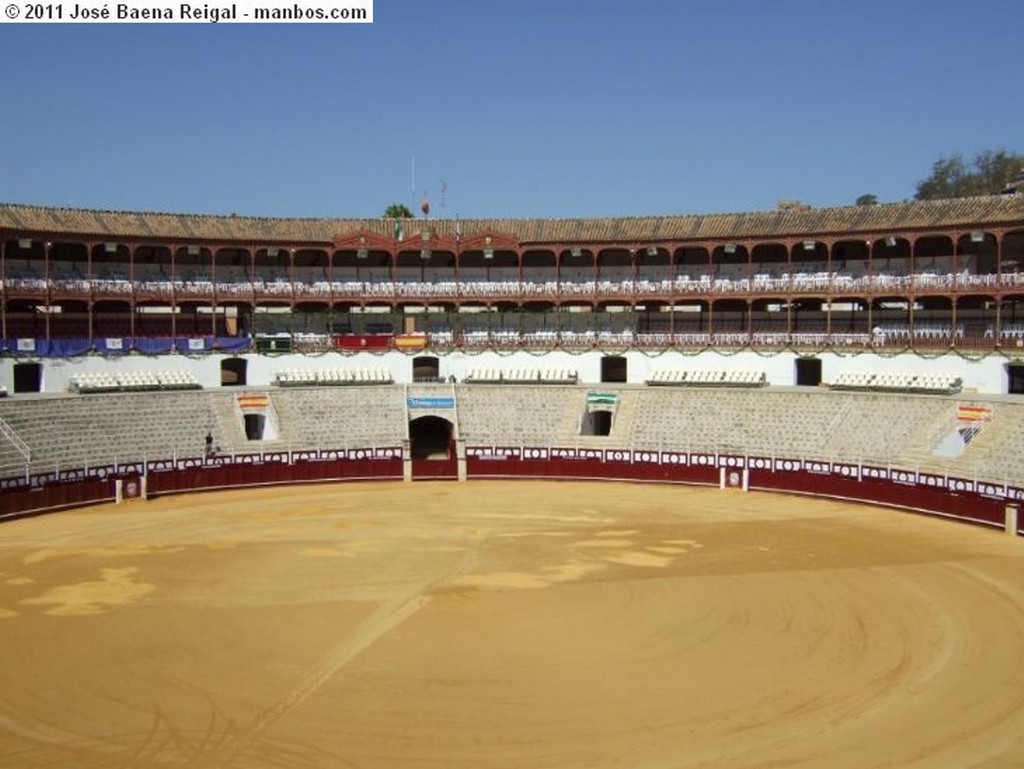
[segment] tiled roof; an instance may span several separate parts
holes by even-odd
[[[405,226],[405,238],[415,237],[425,226],[440,235],[454,237],[457,225],[464,237],[481,232],[507,233],[517,238],[522,245],[558,243],[644,244],[650,242],[725,239],[757,239],[841,236],[845,234],[903,232],[1005,226],[1024,229],[1024,195],[1004,195],[944,200],[812,209],[718,214],[567,219],[411,220]],[[393,221],[384,219],[281,218],[155,213],[41,207],[0,203],[0,229],[18,233],[41,233],[78,238],[152,240],[235,241],[244,244],[292,243],[327,243],[344,234],[365,229],[390,239],[393,233]]]

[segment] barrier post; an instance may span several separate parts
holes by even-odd
[[[455,443],[457,467],[457,480],[464,483],[467,479],[467,471],[466,452],[465,441],[462,439],[457,439]]]
[[[1016,504],[1008,504],[1005,508],[1004,530],[1009,535],[1016,536],[1018,529],[1019,506]]]

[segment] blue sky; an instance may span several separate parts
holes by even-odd
[[[820,206],[848,204],[868,192],[885,202],[909,199],[937,158],[1001,148],[1024,154],[1024,62],[1021,58],[1024,5],[1017,0],[864,0],[858,3],[829,0],[521,0],[499,3],[480,0],[376,0],[374,25],[8,25],[0,33],[4,117],[0,124],[0,201],[95,208],[275,216],[377,217],[391,201],[417,206],[427,194],[433,215],[447,217],[586,217],[766,210],[785,198]]]

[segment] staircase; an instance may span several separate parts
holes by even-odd
[[[19,455],[23,458],[26,463],[31,461],[31,451],[28,445],[9,425],[6,421],[0,418],[0,435],[7,439]]]
[[[266,410],[266,419],[275,421],[278,427],[278,438],[273,440],[251,441],[246,437],[242,413],[237,405],[234,393],[223,397],[213,398],[213,410],[217,423],[212,431],[214,438],[214,446],[219,446],[220,454],[256,453],[262,451],[271,451],[285,449],[289,443],[287,428],[278,417],[271,399]]]
[[[957,476],[970,478],[976,476],[993,477],[991,458],[998,454],[1004,453],[1011,439],[1011,434],[1014,428],[1010,420],[995,417],[980,430],[969,443],[960,457],[953,459],[946,459],[939,457],[932,457],[932,464],[942,467],[942,472]]]
[[[933,451],[940,441],[959,426],[956,416],[956,405],[951,405],[949,409],[944,411],[937,419],[921,424],[907,442],[906,447],[901,451],[894,464],[907,468],[935,474],[961,476],[972,475],[966,468],[975,463],[977,458],[984,455],[986,438],[991,442],[991,436],[995,423],[988,424],[965,448],[962,455],[954,457],[947,457],[934,454]]]
[[[573,437],[571,445],[586,448],[604,449],[609,448],[624,449],[629,448],[634,415],[637,407],[637,400],[638,396],[636,390],[617,390],[618,399],[614,409],[610,434],[605,436],[579,435],[579,428],[580,420],[586,409],[586,400],[581,410],[578,401],[575,405],[574,421],[571,427]]]

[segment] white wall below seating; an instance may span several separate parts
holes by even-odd
[[[996,354],[973,360],[951,353],[928,359],[910,353],[887,357],[871,353],[854,355],[825,352],[816,355],[822,362],[822,382],[830,383],[842,372],[954,374],[961,377],[965,391],[986,394],[1006,394],[1008,383],[1006,365],[1010,359]],[[43,365],[42,388],[44,393],[67,392],[72,375],[87,373],[122,373],[140,371],[187,371],[194,375],[203,388],[219,387],[222,354],[195,356],[172,354],[159,356],[86,356],[71,358],[0,358],[0,383],[14,395],[14,366],[17,361],[38,361]],[[628,362],[628,383],[641,384],[655,371],[670,369],[741,370],[764,371],[770,386],[795,386],[797,353],[787,351],[771,355],[747,351],[731,353],[708,351],[693,355],[673,350],[654,355],[635,350],[622,353]],[[455,352],[438,355],[440,377],[462,380],[475,369],[568,369],[578,372],[580,384],[600,384],[602,352],[593,351],[580,354],[556,351],[540,355],[522,351],[509,354],[487,351],[476,353]],[[239,356],[246,360],[248,385],[263,388],[274,382],[277,371],[286,368],[356,368],[387,369],[397,383],[412,383],[412,355],[399,352],[347,354],[333,352],[316,355],[286,354],[269,356],[249,353]]]

